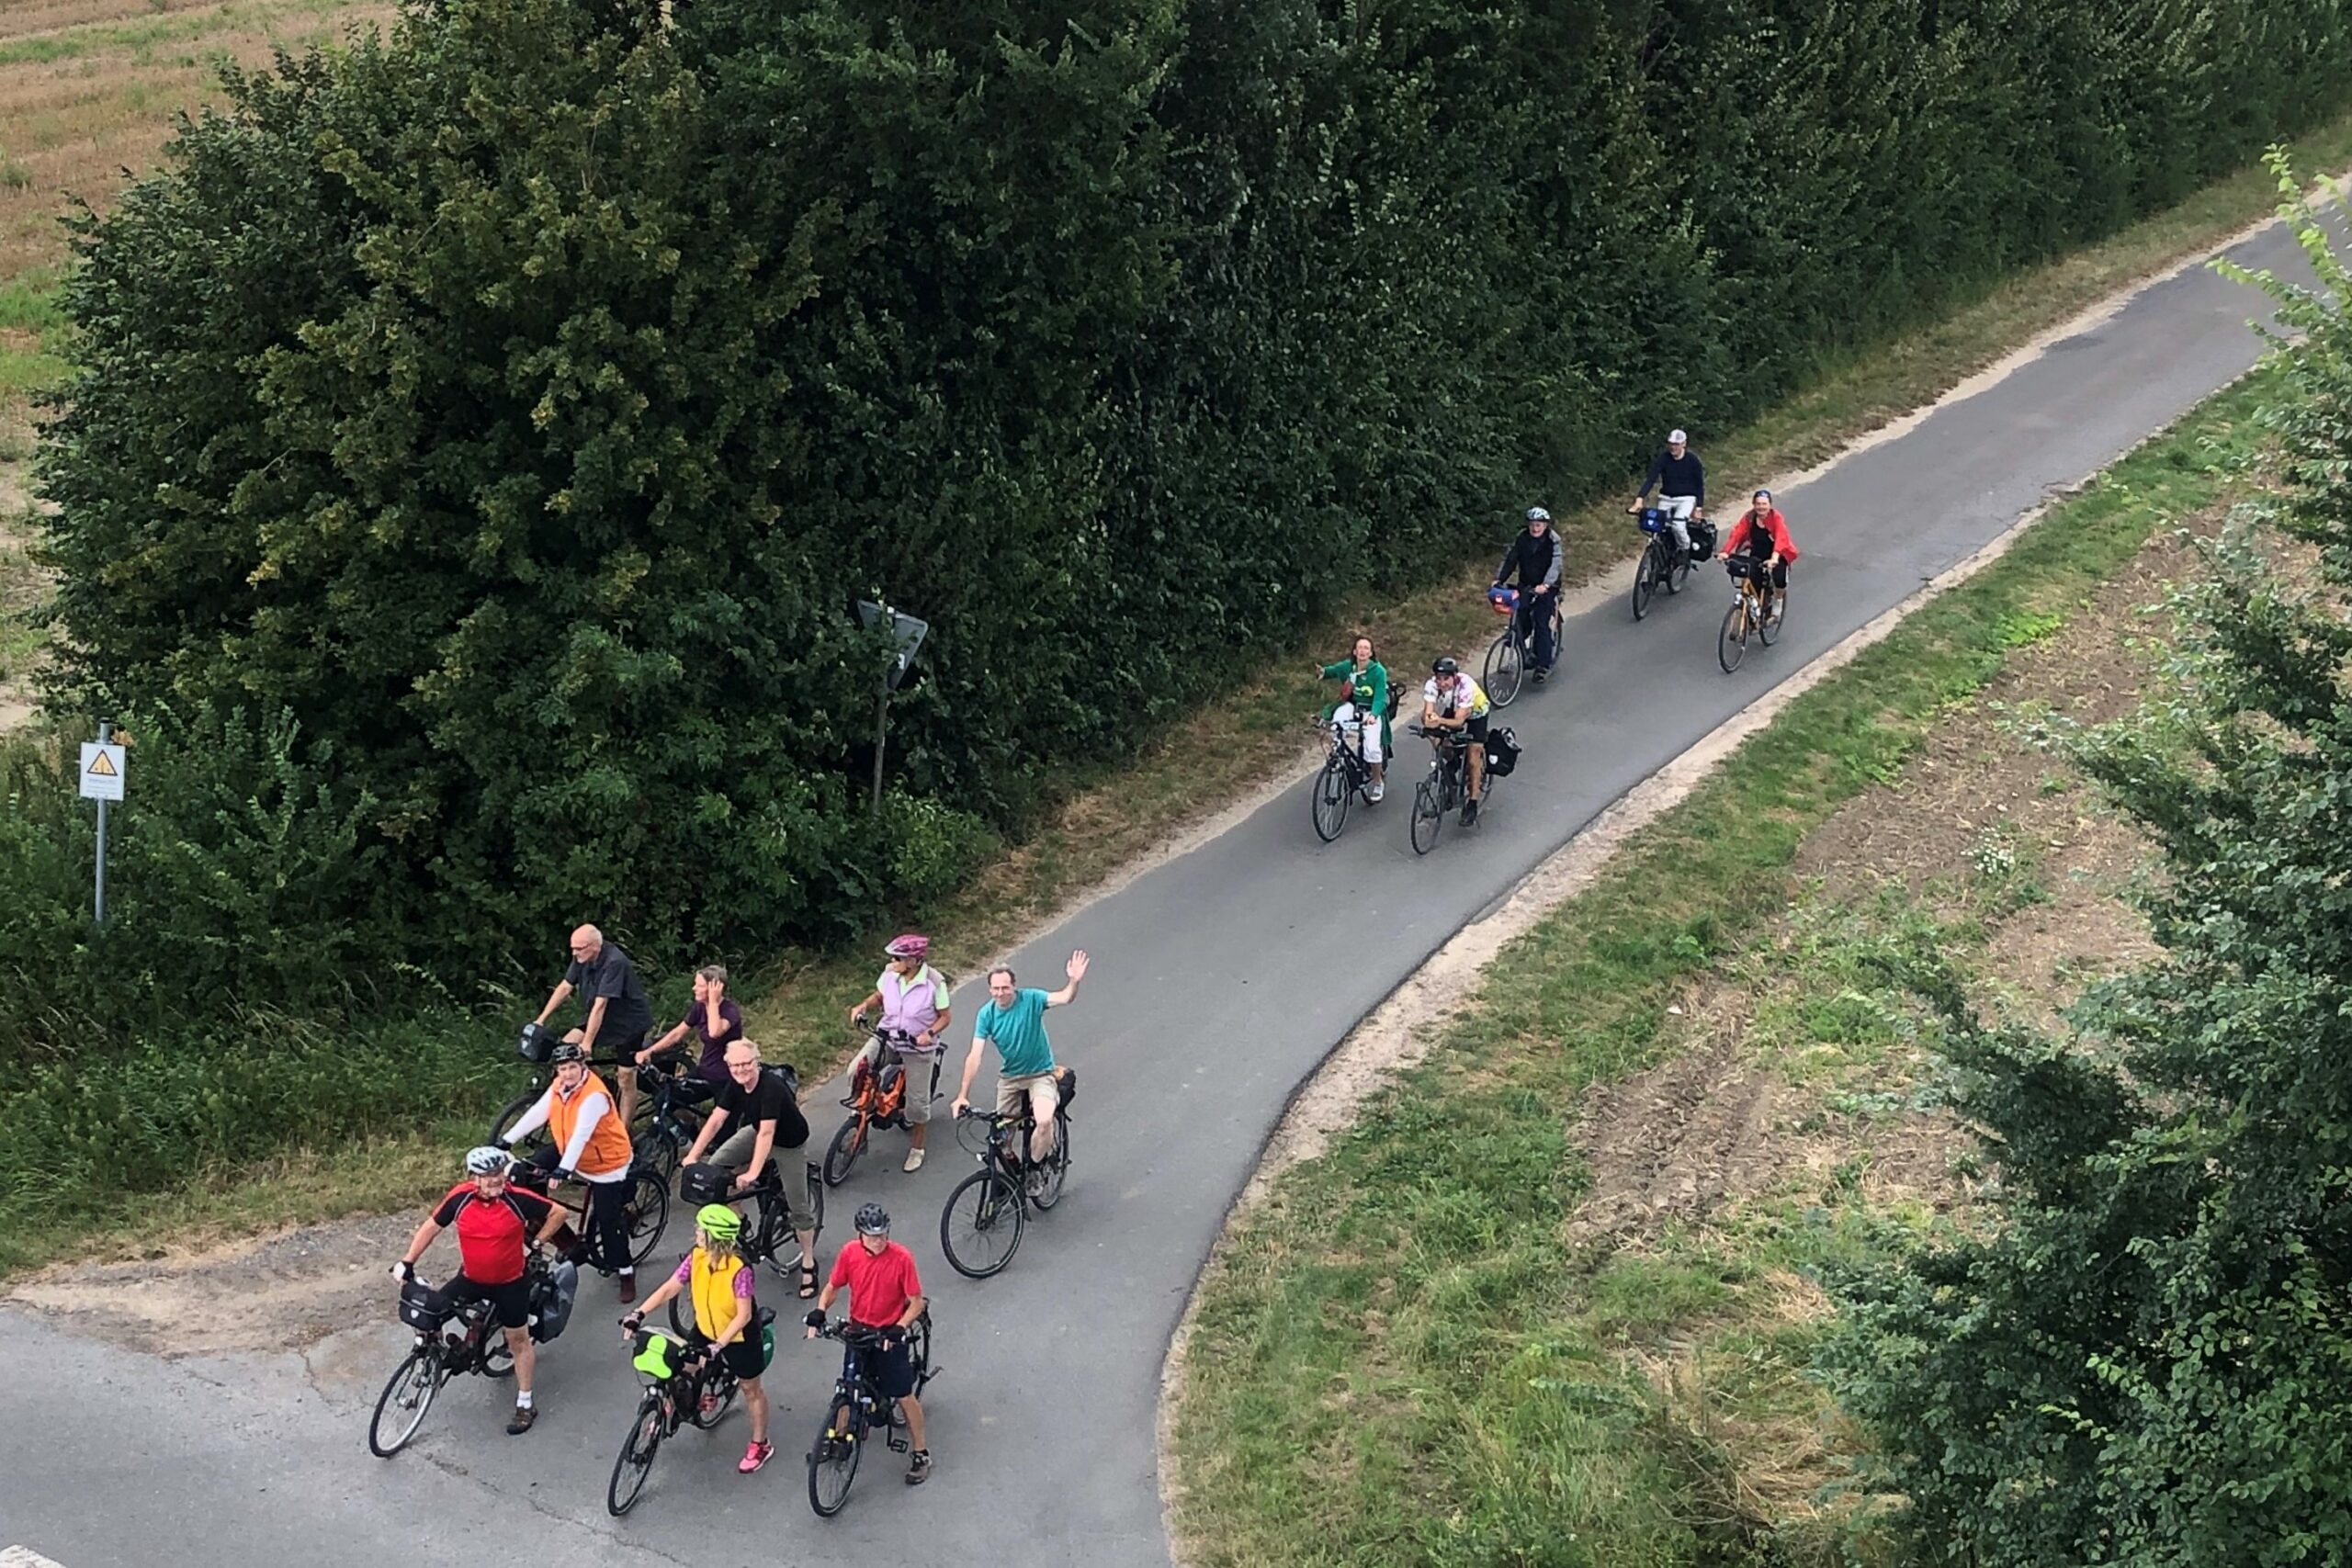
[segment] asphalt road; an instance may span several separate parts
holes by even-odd
[[[2151,286],[2111,319],[1780,498],[1804,553],[1783,641],[1724,677],[1713,646],[1728,587],[1712,567],[1636,626],[1622,595],[1567,625],[1562,678],[1508,711],[1527,753],[1477,829],[1449,829],[1426,860],[1406,840],[1411,781],[1422,761],[1400,729],[1399,789],[1328,847],[1311,833],[1303,784],[1226,833],[1080,912],[1015,957],[1023,980],[1054,987],[1071,947],[1090,949],[1095,969],[1076,1004],[1049,1017],[1057,1052],[1082,1069],[1069,1192],[997,1280],[973,1284],[949,1271],[937,1247],[938,1207],[970,1165],[941,1127],[933,1161],[913,1179],[899,1174],[894,1136],[831,1200],[836,1217],[869,1196],[889,1204],[934,1296],[940,1375],[928,1398],[937,1472],[920,1491],[872,1459],[844,1515],[824,1523],[807,1509],[800,1460],[837,1363],[831,1348],[783,1339],[768,1382],[777,1397],[778,1460],[750,1481],[732,1472],[745,1438],[741,1417],[666,1448],[637,1511],[616,1525],[603,1513],[603,1488],[636,1396],[605,1283],[589,1281],[571,1330],[542,1358],[540,1425],[524,1439],[503,1436],[501,1392],[475,1379],[449,1389],[414,1449],[389,1462],[366,1453],[365,1416],[403,1337],[390,1321],[341,1335],[307,1355],[161,1361],[86,1341],[16,1312],[0,1312],[0,1548],[20,1541],[73,1568],[174,1561],[191,1568],[316,1561],[393,1566],[511,1558],[582,1564],[668,1557],[709,1568],[758,1560],[895,1563],[954,1557],[1101,1568],[1166,1564],[1153,1431],[1161,1358],[1203,1258],[1287,1100],[1329,1050],[1424,958],[1614,799],[1776,682],[2248,367],[2259,298],[2199,269]],[[2238,260],[2301,272],[2301,256],[2275,226],[2238,249]],[[1719,516],[1750,476],[1715,474]],[[966,1041],[980,988],[956,998]],[[1619,579],[1628,580],[1639,542],[1629,525]],[[819,1096],[816,1139],[830,1134],[831,1101]],[[797,1305],[781,1288],[769,1294],[788,1322]],[[1408,670],[1435,650],[1395,650]]]

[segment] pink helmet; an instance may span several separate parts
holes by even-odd
[[[931,944],[927,936],[916,933],[905,933],[897,937],[887,946],[887,954],[893,959],[924,959]]]

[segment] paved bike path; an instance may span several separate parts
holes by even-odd
[[[494,1391],[476,1379],[452,1386],[412,1451],[386,1464],[366,1455],[364,1417],[402,1338],[390,1322],[342,1335],[302,1362],[290,1356],[156,1365],[0,1312],[0,1532],[76,1565],[153,1561],[160,1529],[190,1565],[289,1560],[288,1507],[339,1562],[402,1564],[522,1550],[600,1562],[605,1537],[684,1561],[901,1562],[960,1551],[1057,1566],[1164,1568],[1154,1427],[1161,1358],[1204,1257],[1288,1098],[1330,1048],[1430,953],[1622,794],[1805,663],[2245,370],[2260,347],[2245,325],[2261,299],[2201,269],[2155,283],[2098,325],[1780,498],[1803,551],[1785,637],[1727,678],[1716,669],[1713,642],[1729,588],[1713,565],[1635,625],[1622,594],[1566,625],[1562,678],[1507,711],[1527,751],[1477,829],[1449,825],[1429,858],[1410,852],[1406,817],[1423,754],[1402,734],[1396,790],[1328,847],[1312,834],[1303,784],[1224,834],[1078,913],[1014,957],[1023,982],[1054,987],[1071,947],[1090,949],[1095,965],[1078,1003],[1049,1017],[1057,1053],[1082,1070],[1069,1187],[1059,1209],[1034,1224],[1007,1273],[977,1284],[954,1276],[940,1255],[936,1222],[946,1190],[972,1167],[941,1122],[928,1168],[906,1178],[891,1135],[831,1198],[830,1255],[855,1202],[876,1197],[890,1206],[934,1296],[940,1378],[929,1393],[937,1473],[920,1492],[900,1484],[901,1460],[876,1450],[843,1516],[825,1524],[808,1512],[799,1458],[820,1416],[838,1351],[783,1337],[768,1382],[776,1397],[777,1459],[761,1477],[738,1479],[741,1418],[666,1447],[635,1514],[615,1526],[603,1516],[602,1490],[635,1398],[606,1285],[590,1280],[571,1332],[543,1359],[539,1427],[522,1440],[502,1435]],[[2235,249],[2236,260],[2302,273],[2291,241],[2275,226]],[[203,1429],[202,1391],[226,1376],[248,1416]],[[1717,472],[1719,518],[1753,477]],[[956,1001],[963,1042],[982,993],[976,976]],[[835,1112],[821,1094],[811,1107],[815,1144],[829,1136]],[[788,1329],[798,1303],[774,1285],[766,1292]],[[1639,542],[1629,524],[1617,578],[1628,581]],[[1401,673],[1424,668],[1430,649],[1395,649]]]

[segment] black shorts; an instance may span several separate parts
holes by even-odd
[[[742,1337],[719,1349],[719,1358],[728,1370],[740,1381],[755,1380],[764,1373],[772,1359],[771,1332],[754,1319]],[[707,1349],[710,1342],[697,1334],[695,1337],[698,1348]]]
[[[525,1326],[531,1308],[531,1283],[528,1275],[502,1284],[487,1285],[469,1280],[461,1271],[446,1284],[443,1291],[454,1302],[461,1303],[484,1300],[491,1304],[495,1321],[501,1328],[514,1329]]]
[[[893,1400],[909,1397],[914,1393],[915,1373],[910,1340],[902,1337],[875,1348],[850,1344],[844,1350],[844,1375],[855,1376],[861,1362],[873,1374],[874,1382],[883,1396]]]

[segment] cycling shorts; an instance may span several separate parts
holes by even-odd
[[[531,1307],[532,1288],[528,1275],[503,1284],[486,1285],[471,1280],[461,1272],[450,1278],[443,1292],[453,1301],[461,1303],[484,1300],[491,1304],[495,1321],[500,1327],[509,1329],[520,1328],[526,1325]]]
[[[844,1376],[856,1377],[861,1362],[872,1374],[876,1386],[884,1397],[895,1400],[912,1396],[915,1389],[915,1372],[910,1339],[901,1337],[875,1348],[854,1345],[844,1346]]]
[[[1468,719],[1458,733],[1464,741],[1483,741],[1487,737],[1490,714],[1474,716]]]

